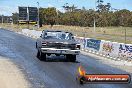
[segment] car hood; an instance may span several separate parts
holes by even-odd
[[[67,40],[55,39],[43,39],[44,42],[47,42],[58,43],[71,44],[76,44],[78,43],[74,40]]]

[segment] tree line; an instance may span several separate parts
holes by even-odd
[[[90,10],[85,10],[81,9],[80,11],[68,12],[63,13],[59,12],[58,11],[57,13],[55,8],[41,8],[40,17],[41,21],[42,19],[43,24],[54,24],[65,25],[82,26],[87,26],[92,27],[94,22],[94,18],[95,16],[96,26],[100,27],[113,26],[126,26],[131,27],[132,25],[132,12],[128,10],[125,9],[113,12],[114,11],[108,12],[100,12],[100,13],[93,11],[95,10],[88,9]]]
[[[123,9],[121,10],[112,8],[111,3],[104,4],[104,1],[102,0],[97,0],[96,4],[96,8],[94,9],[87,9],[84,7],[83,7],[80,9],[76,8],[78,7],[74,5],[70,5],[67,3],[62,6],[62,7],[65,11],[66,12],[62,12],[58,10],[54,7],[43,8],[39,8],[40,20],[42,24],[51,25],[53,25],[52,26],[56,24],[57,25],[69,25],[76,26],[93,27],[94,25],[94,20],[95,18],[96,26],[99,27],[115,26],[119,26],[132,27],[132,11],[126,10],[128,9]],[[13,23],[17,23],[18,15],[18,13],[13,13],[12,17],[13,21]]]
[[[54,25],[52,24],[65,25],[80,26],[84,26],[93,27],[94,22],[94,18],[95,18],[96,26],[99,27],[115,26],[119,26],[132,27],[132,12],[126,9],[119,10],[117,9],[112,8],[110,3],[104,4],[102,0],[98,0],[97,3],[96,10],[92,9],[85,9],[85,7],[82,7],[82,9],[76,9],[78,8],[74,5],[70,6],[67,2],[63,7],[62,5],[63,9],[64,7],[65,13],[63,13],[59,11],[55,8],[54,7],[48,8],[40,8],[40,19],[41,19],[43,24],[49,24]]]

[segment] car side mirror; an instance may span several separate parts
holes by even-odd
[[[40,36],[42,39],[42,34]]]
[[[74,39],[74,36],[72,36],[72,39]]]

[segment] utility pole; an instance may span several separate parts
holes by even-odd
[[[58,14],[59,14],[57,9],[56,8],[57,18],[57,23],[55,24],[59,25],[58,22]]]
[[[96,32],[96,18],[94,16],[94,36]]]
[[[95,0],[95,4],[94,9],[95,12],[94,17],[94,37],[96,37],[96,16],[95,18],[96,10],[96,0]]]
[[[126,27],[125,29],[125,45],[126,43]]]
[[[28,30],[29,28],[29,19],[30,21],[29,16],[29,7],[28,5],[27,12],[27,18]]]
[[[122,19],[122,29],[124,25],[124,17],[125,16],[121,15]],[[125,41],[125,45],[126,43],[126,34],[127,36],[126,31],[127,31],[125,27],[125,34],[124,32]]]
[[[39,24],[39,2],[37,2],[38,6],[38,23],[37,21],[38,29],[40,27]]]
[[[8,25],[8,20],[9,20],[7,16],[7,23]]]
[[[2,25],[3,23],[3,14],[2,16]]]

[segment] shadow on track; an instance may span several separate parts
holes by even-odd
[[[67,60],[65,56],[46,56],[46,61],[42,61],[45,62],[70,62],[70,61]],[[80,62],[76,60],[77,61],[73,62],[71,63],[80,63]]]

